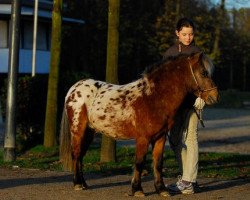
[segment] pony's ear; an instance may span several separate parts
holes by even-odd
[[[190,57],[191,64],[192,63],[193,64],[198,62],[202,59],[203,55],[203,52],[199,52],[194,54]]]
[[[197,52],[199,53],[195,53],[194,56],[194,60],[197,61],[201,60],[203,56],[203,52]]]

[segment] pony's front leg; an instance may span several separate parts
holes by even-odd
[[[143,169],[144,163],[144,159],[148,149],[149,143],[149,141],[145,138],[138,138],[136,141],[136,148],[135,159],[134,174],[132,180],[132,195],[140,197],[145,196],[141,185],[141,174]]]
[[[165,197],[170,196],[167,190],[163,181],[162,173],[163,159],[163,155],[165,144],[166,138],[166,134],[163,135],[163,136],[158,139],[153,143],[152,142],[153,149],[152,153],[153,161],[153,167],[155,180],[154,181],[155,188],[157,193]]]

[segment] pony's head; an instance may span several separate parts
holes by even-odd
[[[206,104],[210,105],[214,104],[218,102],[219,96],[217,88],[212,79],[212,75],[214,68],[214,66],[211,60],[203,53],[197,53],[188,57],[188,61],[190,70],[190,73],[192,78],[190,82],[190,87],[193,91],[195,95],[201,97],[206,103]]]

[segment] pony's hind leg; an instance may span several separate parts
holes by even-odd
[[[162,173],[163,159],[163,155],[165,144],[166,138],[166,134],[165,134],[162,136],[154,142],[152,143],[153,151],[152,150],[153,164],[154,176],[155,178],[154,183],[156,191],[156,192],[162,196],[167,197],[165,196],[170,196],[167,190],[163,181]]]
[[[87,120],[86,108],[84,107],[86,109],[83,109],[79,116],[79,123],[71,126],[71,150],[73,166],[74,176],[73,181],[75,190],[86,189],[87,185],[84,179],[82,169],[82,164],[83,156],[85,155],[88,148],[93,138],[93,133],[88,132],[87,130],[88,118]]]
[[[145,138],[140,138],[136,139],[136,148],[135,159],[134,174],[132,180],[132,195],[140,197],[143,196],[145,196],[141,185],[141,174],[143,169],[145,157],[148,149],[149,143],[149,141]]]
[[[72,143],[72,155],[73,161],[74,179],[73,178],[74,185],[74,189],[76,190],[80,190],[87,189],[88,187],[83,176],[83,170],[82,172],[83,164],[83,157],[85,156],[89,146],[91,143],[93,139],[94,135],[93,133],[87,130],[86,129],[81,139],[77,138],[73,138]]]

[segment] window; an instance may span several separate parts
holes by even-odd
[[[48,49],[47,44],[47,31],[46,29],[47,27],[45,23],[38,23],[37,36],[37,49],[43,50],[47,50]]]
[[[32,49],[33,39],[33,26],[32,22],[24,22],[23,27],[23,48],[26,49]]]
[[[7,48],[8,46],[8,22],[3,20],[0,20],[0,48]]]
[[[49,49],[48,40],[48,26],[44,23],[38,22],[37,31],[37,50],[47,50]],[[25,21],[23,25],[23,48],[26,49],[32,49],[33,47],[33,22],[31,21]]]

